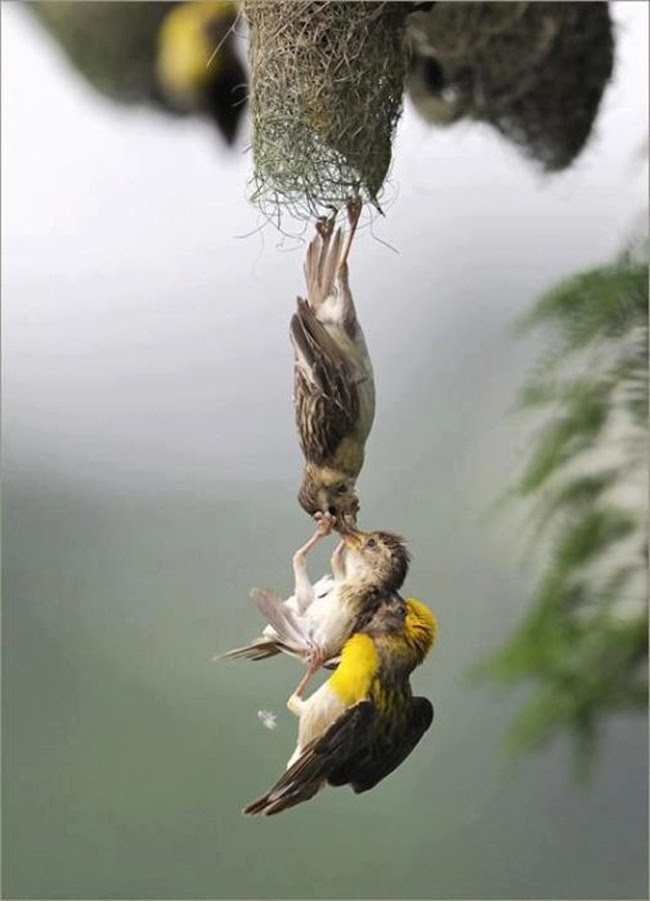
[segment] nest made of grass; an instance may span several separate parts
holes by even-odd
[[[401,111],[408,58],[404,36],[405,5],[400,3],[318,2],[311,0],[247,0],[243,8],[250,27],[252,142],[254,165],[251,198],[270,218],[280,218],[286,210],[298,219],[309,219],[342,206],[353,195],[378,206],[380,193],[390,166],[392,140]]]

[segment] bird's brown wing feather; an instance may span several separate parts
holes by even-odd
[[[303,452],[308,460],[318,463],[330,462],[342,440],[353,432],[359,419],[360,407],[358,388],[349,361],[314,313],[307,302],[298,297],[297,312],[292,316],[290,334],[296,357],[294,391],[296,419]]]
[[[430,726],[433,719],[433,706],[426,698],[416,697],[412,699],[410,713],[406,725],[398,736],[389,733],[361,748],[360,752],[346,761],[329,775],[328,782],[335,787],[350,783],[356,794],[371,789],[392,772],[407,758]]]
[[[323,735],[315,739],[306,746],[298,759],[263,797],[251,803],[244,809],[244,813],[273,815],[303,802],[314,796],[328,778],[330,773],[340,767],[360,745],[365,743],[377,711],[372,701],[365,700],[350,708],[335,721]]]

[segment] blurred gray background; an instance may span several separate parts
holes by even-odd
[[[648,193],[641,147],[647,135],[648,5],[615,2],[617,66],[588,148],[569,172],[545,179],[485,126],[430,130],[407,107],[399,129],[386,218],[360,232],[351,260],[352,286],[374,360],[378,393],[377,416],[361,481],[363,524],[404,532],[414,559],[405,590],[431,604],[440,619],[439,645],[413,681],[437,708],[433,727],[405,765],[374,791],[359,798],[340,788],[273,820],[245,820],[239,808],[275,781],[292,749],[297,727],[284,702],[299,673],[294,661],[212,663],[212,655],[253,637],[259,620],[247,592],[255,584],[290,590],[290,555],[312,530],[295,499],[300,460],[293,424],[288,321],[302,282],[303,243],[265,227],[245,197],[252,159],[244,150],[228,155],[207,125],[114,107],[82,82],[19,4],[2,5],[4,417],[4,591],[3,636],[4,740],[4,896],[18,898],[632,898],[647,894],[647,720],[622,716],[611,721],[591,783],[576,783],[568,742],[562,740],[512,766],[503,755],[501,738],[521,698],[466,684],[467,668],[496,649],[523,615],[534,571],[522,567],[517,518],[485,522],[485,509],[503,492],[527,444],[526,424],[507,415],[536,354],[533,345],[512,339],[511,323],[540,293],[569,273],[608,261],[623,245]],[[277,712],[278,728],[268,732],[256,717],[262,707]],[[311,572],[321,574],[329,547],[314,555]]]

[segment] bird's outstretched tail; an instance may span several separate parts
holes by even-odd
[[[250,803],[243,809],[243,813],[249,815],[255,815],[262,814],[268,816],[281,812],[310,799],[316,794],[322,786],[322,781],[307,784],[278,797],[274,795],[273,790],[262,797]]]
[[[309,303],[315,311],[334,292],[334,282],[338,272],[343,242],[343,236],[340,228],[332,235],[332,220],[320,220],[317,226],[317,233],[309,245],[304,266],[304,270],[308,291],[308,297]]]

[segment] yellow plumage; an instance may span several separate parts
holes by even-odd
[[[367,634],[357,633],[350,638],[344,646],[339,665],[326,684],[346,706],[351,706],[366,697],[369,691],[371,683],[379,664],[379,657],[373,641]]]
[[[294,693],[287,705],[300,718],[297,746],[284,774],[267,794],[246,806],[244,813],[273,815],[312,798],[327,782],[333,786],[349,784],[356,793],[369,790],[393,771],[408,757],[433,721],[433,707],[426,698],[412,696],[409,675],[422,662],[434,641],[437,626],[435,617],[425,605],[413,598],[405,600],[396,595],[381,605],[363,631],[355,634],[344,644],[338,669],[307,701]]]
[[[161,25],[159,32],[159,47],[157,63],[157,75],[162,88],[171,97],[179,101],[191,98],[219,74],[219,69],[223,67],[225,56],[216,51],[218,46],[215,36],[220,32],[217,26],[222,25],[225,33],[231,26],[236,14],[236,4],[225,2],[188,2],[173,7]]]
[[[436,642],[438,629],[437,619],[433,612],[422,602],[414,598],[406,598],[407,607],[406,628],[406,635],[408,639],[421,645],[424,657]]]

